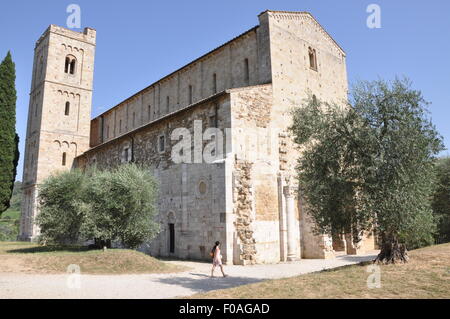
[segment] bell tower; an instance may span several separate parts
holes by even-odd
[[[34,224],[34,220],[39,211],[37,199],[38,185],[50,175],[58,171],[71,169],[75,157],[89,149],[89,142],[94,62],[96,38],[96,31],[91,28],[85,28],[83,32],[77,32],[54,25],[50,25],[35,45],[28,115],[23,178],[23,194],[19,240],[32,240],[39,234],[39,230]]]

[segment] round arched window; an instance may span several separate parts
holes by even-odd
[[[207,184],[203,181],[201,181],[198,186],[198,191],[200,195],[205,195],[207,191]]]
[[[75,74],[76,68],[76,59],[74,56],[70,55],[67,55],[65,61],[65,65],[64,72],[71,75]]]

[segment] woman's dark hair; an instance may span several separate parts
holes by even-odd
[[[220,245],[220,242],[218,241],[216,241],[215,244],[212,249],[211,251],[213,254],[218,245]]]

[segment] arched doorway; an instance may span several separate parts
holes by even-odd
[[[175,228],[173,223],[169,223],[168,228],[169,226],[169,252],[170,254],[174,254],[175,252]]]

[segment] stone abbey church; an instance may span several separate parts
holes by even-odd
[[[23,180],[24,186],[20,232],[21,240],[33,240],[40,233],[33,221],[39,211],[37,197],[38,185],[52,173],[77,167],[82,169],[94,165],[105,168],[131,162],[146,164],[159,182],[158,217],[162,232],[144,248],[153,256],[171,256],[189,259],[209,259],[209,251],[216,240],[221,241],[224,263],[231,264],[273,263],[304,258],[332,258],[338,254],[358,254],[374,249],[374,235],[368,234],[355,246],[350,236],[343,234],[334,238],[312,232],[312,221],[298,199],[295,166],[300,154],[287,130],[291,123],[291,110],[311,93],[321,100],[338,102],[347,99],[346,54],[310,13],[302,12],[268,11],[258,15],[259,24],[131,96],[92,120],[91,108],[96,40],[96,31],[88,27],[79,33],[52,24],[36,42],[29,107]],[[203,131],[212,127],[224,132],[224,142],[212,151],[222,156],[213,162],[197,161],[177,163],[172,160],[172,149],[178,141],[171,138],[174,128],[185,128],[195,135],[195,128]]]

